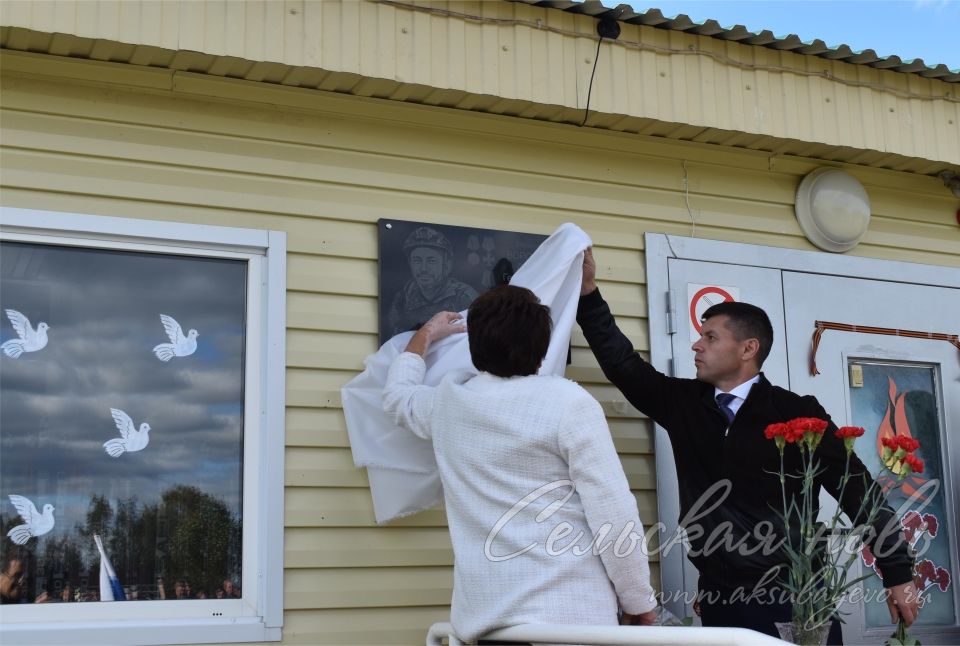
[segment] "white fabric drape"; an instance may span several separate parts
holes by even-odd
[[[407,332],[392,337],[378,351],[365,360],[365,370],[341,389],[342,402],[355,464],[367,468],[376,521],[381,523],[439,505],[444,497],[431,443],[418,437],[394,424],[382,410],[382,395],[389,367],[395,358],[402,353],[413,333]],[[572,327],[575,319],[581,283],[583,251],[592,243],[586,233],[575,225],[568,223],[562,225],[539,246],[512,278],[510,283],[530,289],[550,308],[554,334],[539,374],[562,375],[566,364]],[[431,347],[425,359],[428,367],[423,384],[436,386],[446,374],[453,372],[478,373],[471,362],[466,334],[458,334],[443,340]]]

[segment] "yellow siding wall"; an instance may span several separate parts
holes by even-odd
[[[453,91],[433,94],[427,103],[452,101],[494,111],[504,99],[528,102],[528,109],[543,113],[542,106],[583,110],[597,49],[596,18],[519,3],[484,0],[385,1],[361,0],[208,1],[190,0],[4,0],[2,24],[53,34],[70,34],[90,39],[90,58],[126,56],[104,40],[148,46],[130,57],[136,63],[153,60],[152,47],[179,53],[169,63],[173,68],[196,70],[194,52],[229,57],[209,71],[221,75],[238,60],[265,62],[243,72],[257,81],[283,65],[292,67],[277,82],[290,85],[319,81],[321,88],[406,99],[423,95],[425,87]],[[960,163],[960,93],[955,85],[935,79],[653,27],[623,24],[620,38],[602,45],[590,106],[608,126],[626,116],[696,126],[687,129],[694,138],[704,127],[871,150],[950,163]],[[80,55],[65,37],[53,37],[50,53]],[[452,98],[458,90],[476,96],[466,102]],[[328,72],[344,73],[346,77],[323,79]]]
[[[155,81],[167,72],[2,52],[2,204],[15,207],[283,230],[288,236],[287,420],[284,643],[293,644],[422,644],[429,623],[447,619],[453,558],[442,511],[430,511],[381,527],[375,526],[365,473],[353,467],[338,389],[361,369],[362,358],[377,348],[377,218],[393,218],[544,233],[567,221],[578,222],[595,240],[603,288],[625,331],[643,353],[648,350],[643,235],[646,230],[689,235],[693,217],[700,237],[808,249],[791,208],[799,179],[816,166],[808,161],[697,144],[688,144],[501,117],[179,74],[175,86]],[[960,266],[955,201],[934,178],[848,167],[865,185],[875,208],[870,233],[855,255]],[[577,329],[570,376],[584,383],[604,406],[645,524],[657,521],[651,425],[628,406],[602,376]],[[689,213],[682,188],[685,166],[689,182]]]

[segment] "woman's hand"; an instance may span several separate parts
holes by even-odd
[[[649,626],[654,625],[657,615],[656,608],[647,612],[634,615],[623,613],[620,618],[620,625],[628,625]]]
[[[430,345],[453,334],[466,332],[466,326],[460,314],[455,312],[448,312],[444,311],[436,314],[416,332],[407,345],[404,351],[418,354],[422,357],[426,355]]]
[[[466,326],[460,314],[455,312],[445,312],[436,313],[417,333],[425,333],[431,343],[441,340],[446,337],[456,333],[462,333],[466,331]]]

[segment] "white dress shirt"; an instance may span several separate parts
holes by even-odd
[[[726,406],[736,415],[746,398],[753,385],[759,381],[760,376],[759,373],[752,378],[731,389],[728,393],[736,397]],[[715,387],[715,397],[726,392],[728,392]]]

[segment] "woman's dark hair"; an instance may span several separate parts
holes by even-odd
[[[502,377],[524,376],[536,374],[549,346],[552,325],[548,307],[542,304],[533,292],[525,288],[509,285],[502,285],[489,290],[473,301],[469,308],[467,321],[469,345],[472,361],[477,369]]]

